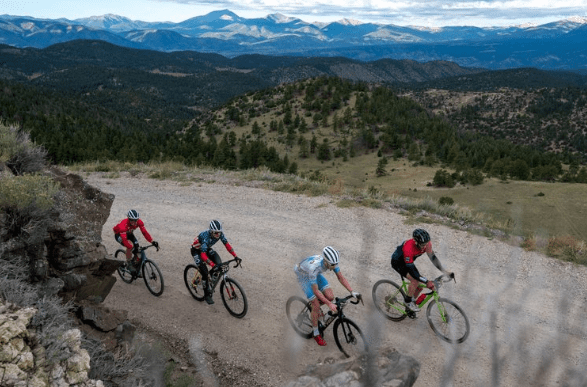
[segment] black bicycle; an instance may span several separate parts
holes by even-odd
[[[214,293],[216,286],[220,283],[221,296],[224,306],[232,316],[239,318],[244,317],[248,310],[248,305],[246,296],[244,291],[237,281],[227,275],[230,267],[230,263],[236,262],[233,268],[241,266],[241,259],[233,259],[220,264],[217,270],[210,270],[209,281],[212,294]],[[184,270],[184,280],[185,284],[193,298],[199,301],[203,301],[205,297],[205,293],[202,279],[202,275],[198,267],[194,264],[188,264]]]
[[[164,282],[162,274],[157,265],[150,259],[146,257],[145,250],[151,247],[155,247],[154,245],[147,245],[149,246],[139,247],[139,254],[138,254],[132,258],[137,260],[137,256],[140,256],[140,261],[136,271],[131,271],[126,262],[126,251],[122,249],[118,249],[115,253],[115,258],[125,261],[125,263],[117,269],[119,275],[124,282],[129,284],[140,277],[139,273],[141,274],[148,289],[154,296],[160,296],[164,290]],[[157,251],[160,249],[156,247]]]
[[[334,321],[333,332],[334,338],[338,348],[346,357],[357,356],[366,353],[368,349],[367,342],[363,334],[357,324],[343,314],[343,310],[347,303],[353,296],[350,295],[344,298],[335,298],[334,302],[337,307],[337,313],[335,314],[330,311],[327,306],[321,305],[318,325],[320,336]],[[308,339],[312,338],[313,334],[313,329],[311,317],[311,302],[299,296],[292,296],[287,300],[286,307],[286,313],[289,321],[294,330],[302,337]],[[357,304],[363,300],[360,298],[355,301],[350,301],[353,304]],[[327,313],[323,312],[327,309]]]

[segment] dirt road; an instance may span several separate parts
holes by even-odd
[[[366,303],[346,309],[375,345],[389,346],[415,358],[422,364],[416,386],[493,386],[497,377],[501,386],[584,385],[587,381],[582,374],[587,367],[587,334],[585,329],[587,292],[587,268],[561,262],[493,240],[435,224],[405,224],[406,218],[392,211],[363,208],[338,208],[329,197],[309,197],[235,185],[202,182],[187,185],[176,182],[126,176],[110,180],[94,174],[86,178],[90,184],[115,195],[115,200],[103,233],[103,242],[111,254],[117,249],[111,229],[132,208],[137,209],[151,234],[161,245],[161,252],[149,252],[163,272],[166,288],[160,298],[150,295],[141,281],[128,285],[118,280],[105,304],[113,308],[128,310],[130,318],[158,332],[186,342],[194,354],[204,349],[232,368],[243,386],[242,374],[261,386],[281,385],[298,375],[306,366],[330,358],[341,358],[330,331],[326,336],[327,348],[295,336],[285,317],[285,302],[290,295],[300,294],[293,270],[293,265],[309,255],[318,254],[325,245],[332,245],[341,252],[341,269],[354,288],[365,295]],[[389,257],[396,245],[409,237],[416,226],[425,227],[433,237],[434,248],[444,266],[456,273],[457,282],[443,286],[442,295],[455,301],[468,313],[472,328],[470,338],[461,345],[450,345],[437,338],[429,327],[423,311],[417,319],[395,323],[381,318],[372,306],[371,288],[378,279],[400,276],[391,272]],[[233,269],[230,274],[244,287],[249,301],[249,312],[243,319],[235,319],[225,310],[217,293],[214,306],[191,299],[183,282],[183,269],[191,260],[189,246],[196,233],[205,229],[211,219],[221,219],[227,237],[243,261],[243,269]],[[417,261],[420,271],[430,278],[440,274],[426,257]],[[337,295],[348,294],[333,274],[328,279]],[[222,247],[217,247],[223,259],[231,257]]]

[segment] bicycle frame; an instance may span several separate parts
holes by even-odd
[[[338,313],[334,314],[330,311],[324,315],[320,310],[322,316],[327,319],[323,321],[319,318],[318,325],[321,335],[334,321],[338,320],[342,320],[345,316],[343,310],[346,305],[348,300],[355,297],[351,296],[348,296],[344,298],[340,298],[336,297],[334,302],[337,307],[337,312]],[[309,301],[307,306],[311,314],[311,304]],[[358,304],[360,302],[358,301],[349,301],[354,304]],[[343,331],[346,336],[347,333],[343,324]]]
[[[442,282],[448,282],[442,279],[446,276],[442,275],[433,280],[436,289],[426,293],[426,297],[417,305],[422,306],[426,305],[433,297],[436,302],[440,314],[442,318],[443,322],[447,322],[446,313],[443,305],[439,300],[440,297],[438,291]],[[398,307],[394,304],[388,305],[397,310],[401,313],[408,315],[409,318],[415,316],[414,312]],[[407,295],[410,282],[404,278],[402,278],[401,290]],[[426,288],[426,284],[421,283],[417,286],[420,288]]]
[[[227,261],[220,264],[220,269],[221,273],[216,278],[212,278],[212,277],[209,272],[209,278],[211,283],[211,287],[212,291],[215,291],[216,286],[220,283],[222,279],[226,280],[228,278],[229,265],[232,262],[237,262],[235,266],[232,267],[235,268],[241,265],[241,260],[232,259],[232,260]]]

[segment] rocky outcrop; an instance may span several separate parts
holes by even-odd
[[[383,349],[376,355],[369,354],[359,358],[351,358],[337,363],[327,362],[309,367],[303,375],[287,384],[286,387],[328,387],[332,386],[343,387],[383,386],[396,387],[409,387],[414,384],[419,374],[420,365],[414,358],[403,355],[391,349]]]
[[[77,329],[71,329],[64,332],[62,338],[62,352],[69,354],[64,360],[49,365],[45,358],[45,350],[36,338],[35,333],[27,330],[31,320],[37,312],[35,308],[19,308],[10,304],[4,304],[0,299],[0,386],[9,387],[104,387],[103,381],[88,379],[88,373],[90,369],[90,357],[87,351],[81,347],[81,332]]]
[[[60,184],[60,190],[54,198],[53,208],[40,219],[31,221],[16,232],[10,233],[6,223],[10,221],[6,215],[0,216],[0,240],[3,246],[0,250],[0,259],[29,262],[30,270],[30,283],[40,283],[42,292],[47,295],[58,294],[67,299],[83,300],[88,299],[98,302],[104,301],[117,279],[111,275],[121,263],[109,258],[105,248],[101,242],[101,234],[103,226],[109,215],[114,197],[87,184],[80,176],[64,172],[54,167],[44,171]]]

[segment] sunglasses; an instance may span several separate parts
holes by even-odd
[[[213,232],[212,234],[215,236],[218,236],[222,233],[220,232]]]

